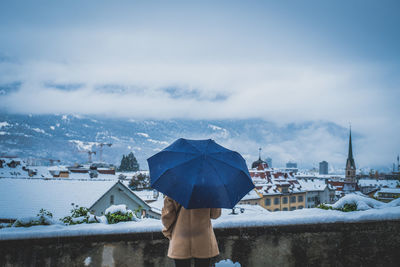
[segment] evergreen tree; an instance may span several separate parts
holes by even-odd
[[[133,153],[131,151],[127,156],[123,155],[120,166],[118,169],[120,171],[127,171],[125,172],[134,171],[138,171],[139,169],[139,165]]]
[[[133,176],[131,180],[130,181],[129,186],[130,188],[135,190],[140,189],[145,189],[150,188],[150,177],[146,175],[141,173],[136,176]]]

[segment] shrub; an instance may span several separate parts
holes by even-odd
[[[326,210],[336,210],[340,211],[345,212],[357,211],[357,205],[355,204],[351,204],[347,203],[343,205],[343,208],[334,208],[331,206],[323,204],[318,205],[317,208],[323,209]]]
[[[5,228],[12,227],[12,223],[0,223],[0,229]]]
[[[332,206],[325,205],[324,203],[321,204],[316,207],[318,208],[328,210],[329,210],[333,209]]]
[[[52,218],[53,217],[52,213],[44,209],[41,209],[38,214],[34,217],[29,217],[17,219],[12,226],[13,227],[28,227],[38,225],[49,225],[54,224],[54,222]]]
[[[105,215],[109,224],[113,224],[126,221],[132,221],[137,219],[135,218],[134,217],[133,213],[131,210],[127,209],[126,205],[121,204],[123,205],[113,205],[106,209],[105,211]]]
[[[145,174],[140,173],[136,176],[133,176],[129,183],[128,187],[134,190],[150,188],[150,178],[149,176]]]
[[[79,207],[79,205],[75,205],[74,203],[71,203],[72,207],[71,214],[71,216],[67,216],[59,220],[68,225],[72,225],[86,223],[98,223],[99,221],[95,215],[90,214],[89,209],[85,207]]]
[[[356,204],[352,204],[346,203],[348,204],[344,204],[343,208],[339,209],[340,210],[344,212],[357,211],[357,206]]]

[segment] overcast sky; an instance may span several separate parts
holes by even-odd
[[[0,5],[0,85],[22,82],[17,91],[0,95],[0,104],[3,110],[12,113],[67,113],[102,114],[121,117],[162,119],[167,118],[215,119],[260,117],[280,124],[310,121],[330,121],[345,127],[351,122],[356,133],[363,137],[358,150],[372,155],[366,157],[365,164],[379,163],[391,165],[400,150],[400,104],[400,2],[395,0],[371,1],[199,1],[29,1],[3,1]]]

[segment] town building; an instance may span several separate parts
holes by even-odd
[[[327,179],[318,179],[310,178],[312,179],[306,178],[302,179],[297,177],[297,179],[302,188],[302,189],[306,191],[306,208],[313,208],[318,206],[318,205],[323,203],[328,204],[334,203],[337,199],[335,194],[336,190],[331,184],[329,184]]]
[[[293,162],[290,162],[286,163],[285,173],[286,172],[291,172],[295,174],[298,173],[298,168],[297,163]]]
[[[41,179],[56,179],[89,180],[94,179],[103,180],[116,180],[119,178],[115,173],[115,168],[111,165],[102,163],[97,165],[93,164],[92,165],[58,166],[28,165],[31,160],[25,160],[14,157],[0,157],[0,178],[18,178]]]
[[[353,155],[352,143],[351,132],[351,127],[350,129],[349,142],[348,155],[346,163],[345,178],[344,184],[342,190],[344,194],[350,193],[355,191],[359,188],[357,187],[356,174],[356,168],[355,161]]]
[[[140,212],[142,217],[156,218],[159,219],[161,214],[156,210],[152,209],[152,208],[146,201],[142,199],[135,193],[125,185],[122,182],[118,181],[106,192],[95,202],[90,206],[89,210],[95,215],[99,216],[104,215],[105,210],[112,205],[116,205],[125,204],[127,208],[133,211]]]
[[[286,163],[286,168],[297,168],[297,163],[293,162],[290,162]]]
[[[372,179],[367,178],[365,179],[359,179],[358,182],[358,187],[362,193],[367,195],[374,191],[378,190],[382,188],[400,188],[400,181],[398,180],[390,179],[392,180]]]
[[[385,202],[389,202],[400,197],[400,188],[382,188],[378,190],[377,191],[374,195],[375,198],[381,201]]]
[[[327,175],[328,173],[328,163],[329,162],[323,161],[319,163],[319,174],[322,175]]]
[[[48,168],[48,172],[55,178],[69,178],[69,172],[67,168],[63,166],[53,166]]]
[[[259,158],[257,161],[253,162],[252,167],[249,171],[252,179],[256,187],[252,193],[245,196],[245,197],[239,204],[254,204],[259,205],[270,211],[287,211],[305,208],[306,192],[302,189],[297,180],[292,173],[290,173],[275,171],[271,168],[269,168],[268,164]]]
[[[261,193],[260,194],[256,188],[249,192],[240,200],[238,204],[258,205],[261,205],[261,203],[263,196]]]

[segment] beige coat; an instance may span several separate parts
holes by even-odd
[[[210,219],[217,219],[221,214],[221,209],[217,208],[191,209],[186,209],[169,197],[165,197],[164,202],[164,206],[162,210],[162,217],[161,217],[164,228],[162,231],[165,236],[170,240],[168,252],[168,257],[175,259],[200,258],[208,258],[216,256],[219,254],[219,250],[213,230]],[[177,213],[179,207],[181,207],[178,216]]]

